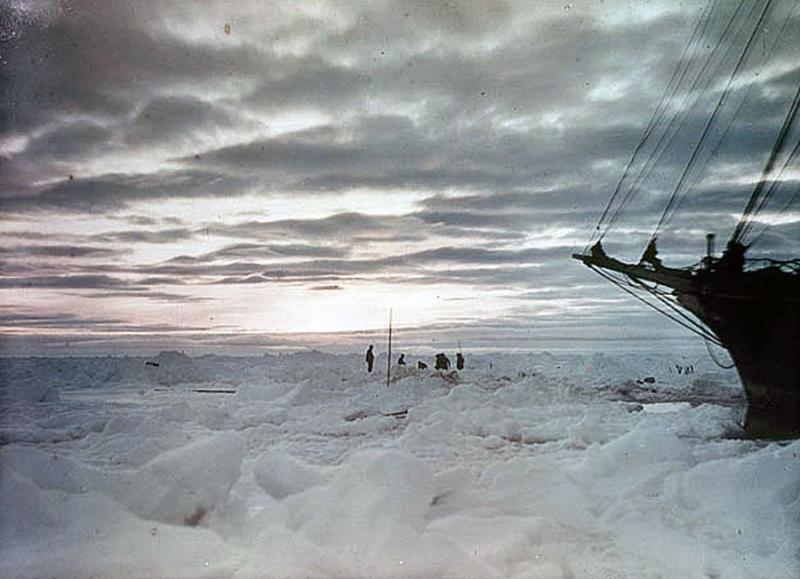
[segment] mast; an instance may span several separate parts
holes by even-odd
[[[387,370],[387,376],[386,383],[387,389],[390,385],[391,369],[392,343],[392,310],[390,307],[389,318],[388,345]]]

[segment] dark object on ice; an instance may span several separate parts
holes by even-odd
[[[150,361],[145,362],[146,367],[147,366],[158,367],[161,365],[159,363]]]
[[[404,353],[399,356],[398,363],[399,366],[406,366],[405,355]]]
[[[198,506],[192,514],[185,517],[183,521],[185,525],[193,527],[197,526],[202,523],[205,517],[207,511],[204,507]]]
[[[343,417],[346,422],[351,422],[369,417],[368,411],[361,409],[348,414]]]
[[[781,32],[771,30],[766,17],[771,3],[765,3],[747,35],[724,31],[718,41],[736,45],[740,56],[723,67],[727,82],[722,92],[709,85],[696,98],[714,102],[702,132],[697,138],[679,125],[680,136],[670,135],[666,147],[661,147],[679,114],[684,122],[692,112],[692,106],[680,104],[675,111],[666,104],[678,101],[676,96],[690,89],[691,75],[685,74],[691,63],[681,64],[682,74],[670,85],[622,173],[596,227],[596,243],[584,253],[572,255],[600,275],[702,338],[727,350],[737,370],[748,401],[744,427],[748,437],[776,439],[800,438],[800,259],[751,259],[745,255],[770,227],[763,219],[765,207],[779,215],[789,212],[798,196],[789,194],[787,199],[777,198],[789,191],[790,179],[782,173],[800,149],[796,136],[800,114],[800,84],[782,102],[788,107],[780,125],[764,120],[757,130],[773,132],[773,142],[751,152],[751,158],[765,158],[759,179],[752,186],[748,200],[743,199],[743,210],[721,257],[713,256],[713,237],[707,237],[706,255],[688,267],[666,267],[655,255],[655,241],[675,220],[680,207],[701,207],[703,199],[688,199],[693,179],[702,174],[701,162],[707,162],[721,145],[728,145],[725,134],[718,138],[723,117],[729,123],[738,120],[742,102],[729,98],[746,67],[742,67],[759,44],[753,40],[772,34],[778,42]],[[625,263],[607,255],[600,244],[627,207],[639,207],[631,201],[634,195],[650,189],[649,174],[666,152],[673,153],[690,138],[692,145],[683,158],[687,160],[675,183],[640,264]],[[689,39],[686,48],[691,55],[703,40],[701,34]],[[702,67],[710,64],[715,55],[710,51]],[[678,226],[668,233],[676,234]]]
[[[440,370],[448,370],[450,367],[450,361],[444,353],[436,354],[435,361],[435,369]]]
[[[463,356],[459,351],[456,355],[456,368],[459,370],[463,370],[465,363],[465,361]]]
[[[427,367],[429,366],[425,363],[421,361],[418,361],[417,364],[417,369],[422,370],[429,368]]]
[[[388,417],[392,417],[400,419],[406,418],[408,413],[408,409],[398,411],[389,413],[382,413],[383,416]]]
[[[638,385],[639,384],[652,384],[656,382],[656,381],[655,377],[649,376],[642,379],[636,381]]]
[[[231,389],[193,389],[192,392],[199,393],[227,394],[234,394],[238,391]]]
[[[459,384],[459,376],[458,371],[454,370],[447,373],[442,374],[442,378],[447,382],[451,384]]]
[[[372,372],[375,358],[373,351],[373,345],[370,345],[366,353],[365,359],[367,366],[367,370],[370,374]]]

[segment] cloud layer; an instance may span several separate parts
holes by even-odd
[[[4,27],[0,73],[0,294],[8,311],[0,320],[5,336],[59,336],[89,330],[95,336],[153,332],[253,332],[278,336],[296,324],[304,331],[364,331],[381,326],[387,307],[406,308],[410,328],[450,327],[452,339],[493,322],[493,341],[533,339],[519,327],[559,318],[567,335],[581,322],[599,335],[623,324],[635,334],[662,327],[568,256],[582,250],[676,69],[686,71],[685,89],[669,101],[681,126],[606,240],[608,251],[637,260],[726,81],[749,26],[764,4],[692,2],[460,2],[238,3],[58,2],[20,0],[0,7]],[[771,3],[758,50],[744,62],[719,124],[708,138],[718,144],[691,182],[676,216],[660,235],[663,255],[675,265],[689,265],[701,257],[707,230],[726,237],[735,224],[800,80],[800,15],[788,0]],[[800,168],[793,164],[762,222],[753,254],[796,258],[800,237],[798,208],[778,214],[800,185]],[[698,22],[698,51],[681,52]]]

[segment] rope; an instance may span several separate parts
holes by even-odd
[[[612,276],[601,270],[595,266],[590,265],[589,267],[606,280],[609,281],[639,301],[675,322],[691,332],[702,337],[712,341],[721,347],[724,347],[718,339],[707,331],[702,331],[695,328],[667,312],[660,309],[655,305],[649,302],[626,287]]]
[[[733,362],[729,365],[725,365],[721,362],[719,360],[712,351],[709,344],[709,340],[704,340],[705,345],[708,353],[714,363],[719,367],[723,369],[730,369],[735,367],[735,362]]]
[[[660,100],[641,138],[627,164],[605,208],[601,215],[595,230],[599,231],[625,181],[639,154],[663,116],[667,104],[675,94],[687,72],[699,44],[696,40],[703,36],[717,0],[709,0],[706,4],[700,17],[695,24],[693,31],[683,48],[682,52],[668,83],[667,88]],[[687,59],[686,56],[691,46],[692,52],[691,57]],[[607,226],[605,230],[600,236],[601,240],[608,230]]]
[[[698,141],[695,146],[688,163],[684,170],[652,235],[651,239],[656,238],[665,222],[672,217],[674,207],[683,184],[693,167],[699,153],[710,131],[716,120],[724,102],[729,94],[733,81],[738,74],[760,29],[773,0],[767,0],[761,13],[727,81],[726,85],[717,102],[710,118],[706,123]]]
[[[740,0],[736,9],[728,20],[714,47],[687,89],[679,105],[672,114],[653,149],[628,190],[619,206],[609,221],[606,227],[605,235],[639,191],[642,184],[650,175],[655,167],[659,165],[664,156],[670,149],[676,138],[686,126],[691,115],[680,116],[687,110],[694,111],[701,102],[700,98],[711,86],[713,79],[731,51],[735,43],[730,44],[710,75],[705,74],[711,63],[715,60],[720,49],[724,38],[728,35],[744,4],[744,0]],[[743,19],[735,35],[736,37],[743,31],[747,20]],[[705,84],[697,95],[696,92],[701,80],[705,80]],[[750,9],[750,15],[755,14],[755,5]]]

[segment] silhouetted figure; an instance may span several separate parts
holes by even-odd
[[[403,353],[399,356],[398,361],[398,365],[401,366],[405,366],[406,364],[405,358],[405,354]]]
[[[417,364],[417,369],[421,370],[428,369],[428,365],[425,363],[421,361],[418,361]]]
[[[367,365],[367,369],[370,374],[373,369],[374,361],[375,357],[373,351],[373,345],[370,345],[366,353],[365,360]]]
[[[456,355],[456,368],[459,370],[463,370],[465,363],[465,361],[463,356],[459,351]]]
[[[450,366],[450,361],[444,353],[436,354],[435,361],[435,369],[440,370],[448,370]]]
[[[721,271],[731,274],[739,274],[743,272],[745,263],[745,253],[748,247],[738,242],[731,240],[728,243],[719,262],[718,266]]]
[[[652,238],[648,244],[642,256],[641,261],[642,262],[651,264],[654,268],[658,268],[662,266],[662,261],[657,256],[656,238]]]

